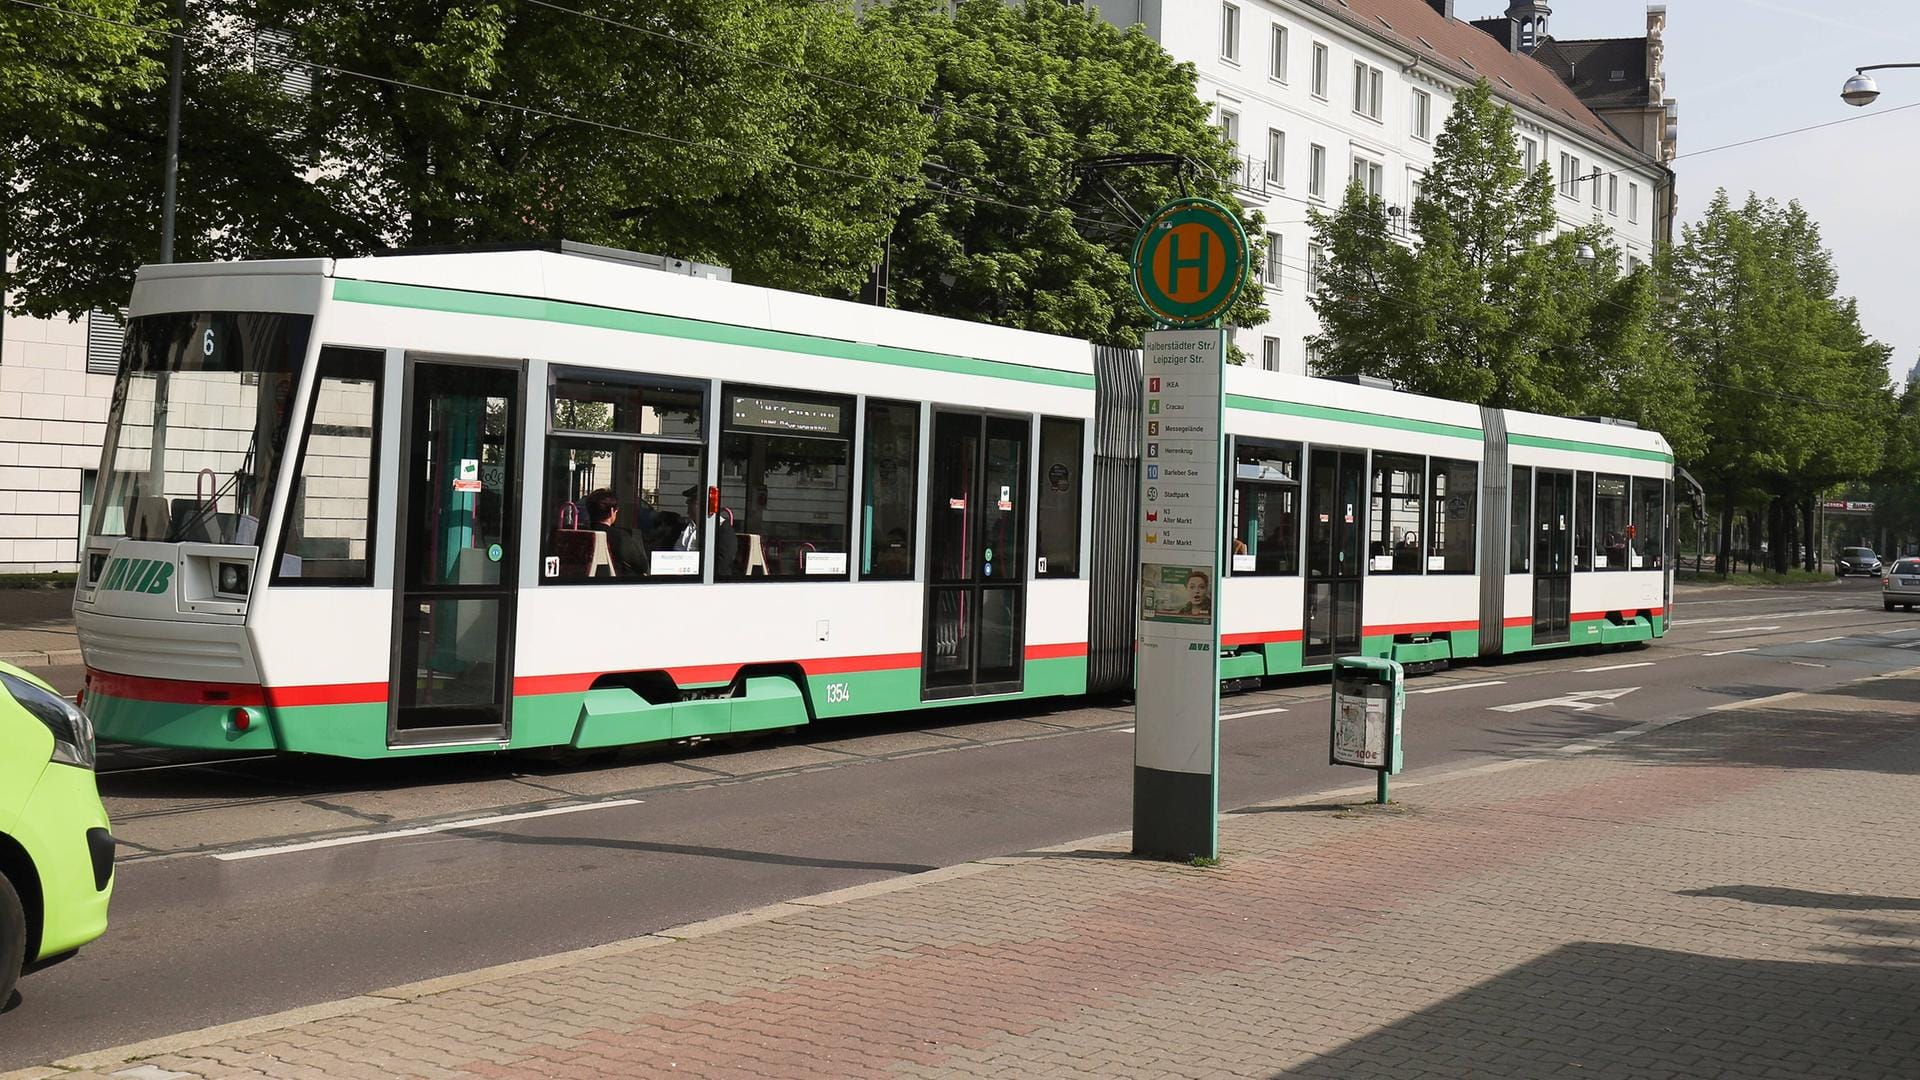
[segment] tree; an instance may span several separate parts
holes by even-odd
[[[867,16],[893,36],[913,41],[932,66],[935,125],[925,191],[901,213],[893,236],[891,287],[902,308],[1134,346],[1150,321],[1133,295],[1127,265],[1138,219],[1180,193],[1208,196],[1239,210],[1230,188],[1236,160],[1195,93],[1195,69],[1175,62],[1139,27],[1120,31],[1086,9],[1058,4],[959,4],[956,11],[935,0],[898,0],[873,7]],[[1138,168],[1087,176],[1075,167],[1087,159],[1125,153],[1171,154],[1192,163],[1184,178],[1169,170]],[[1228,323],[1251,326],[1266,320],[1262,292],[1252,283],[1229,314]],[[1257,215],[1243,221],[1252,237],[1260,234]]]
[[[1554,191],[1547,168],[1524,169],[1510,112],[1482,81],[1461,91],[1435,145],[1435,157],[1410,212],[1411,244],[1393,234],[1384,203],[1353,184],[1335,213],[1309,212],[1318,241],[1329,256],[1311,300],[1322,324],[1320,373],[1356,373],[1384,377],[1411,391],[1493,406],[1562,414],[1596,412],[1637,420],[1661,430],[1682,456],[1696,449],[1699,429],[1688,385],[1652,329],[1659,298],[1651,270],[1620,271],[1621,253],[1596,225],[1555,235]]]
[[[205,0],[194,5],[182,148],[179,258],[362,254],[385,245],[452,245],[566,237],[726,263],[741,281],[848,296],[862,285],[899,210],[918,188],[930,121],[918,108],[930,81],[908,44],[868,31],[846,0],[608,0],[589,14],[534,0],[451,7],[434,0],[314,5],[286,0]],[[97,138],[42,146],[33,166],[22,262],[37,273],[23,282],[25,304],[37,310],[74,309],[99,296],[124,296],[133,269],[156,248],[161,104],[144,86]]]
[[[1853,301],[1836,296],[1837,278],[1816,226],[1797,203],[1782,204],[1751,195],[1737,210],[1721,190],[1700,220],[1683,227],[1682,240],[1664,259],[1674,298],[1664,313],[1663,328],[1698,392],[1707,440],[1707,451],[1694,463],[1699,480],[1721,499],[1721,569],[1729,567],[1734,514],[1748,513],[1750,538],[1765,533],[1773,569],[1784,572],[1794,537],[1794,515],[1801,515],[1803,562],[1811,569],[1813,501],[1821,491],[1841,481],[1869,476],[1879,467],[1894,406],[1886,369],[1887,349],[1864,334]]]

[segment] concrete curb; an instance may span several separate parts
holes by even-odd
[[[228,1039],[255,1036],[337,1016],[369,1012],[511,976],[548,970],[604,957],[631,954],[828,907],[1032,863],[1065,852],[1122,845],[1131,834],[1124,830],[1005,856],[994,857],[787,900],[742,912],[702,920],[607,944],[506,963],[400,985],[345,998],[63,1058],[50,1064],[0,1073],[0,1080],[48,1080],[74,1071],[94,1070],[201,1047]],[[1769,706],[1841,692],[1849,683],[1824,691],[1799,691],[1724,703],[1682,715],[1646,721],[1620,731],[1585,739],[1543,754],[1476,764],[1398,782],[1398,788],[1426,787],[1465,777],[1563,760],[1684,723],[1722,713]],[[1369,784],[1337,787],[1235,808],[1220,815],[1223,822],[1248,811],[1372,796],[1374,788]],[[1920,666],[1853,679],[1852,683],[1920,676]]]
[[[65,650],[35,651],[0,653],[0,661],[22,668],[32,668],[77,665],[83,663],[82,652],[78,649]]]

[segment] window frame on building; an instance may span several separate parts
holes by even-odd
[[[1431,94],[1425,90],[1413,88],[1410,112],[1410,130],[1413,138],[1423,142],[1431,141]]]
[[[1270,80],[1283,84],[1288,83],[1288,29],[1284,24],[1276,22],[1271,26],[1270,39],[1270,58],[1268,76]]]
[[[1308,194],[1310,198],[1323,201],[1326,197],[1326,166],[1327,150],[1322,144],[1310,144]]]
[[[1607,209],[1609,214],[1617,216],[1619,212],[1619,175],[1611,172],[1608,176],[1607,189]]]
[[[1222,0],[1221,9],[1221,26],[1220,57],[1223,62],[1235,65],[1239,65],[1241,13],[1240,6],[1232,0]]]
[[[1282,286],[1283,256],[1283,234],[1269,231],[1266,235],[1266,249],[1264,253],[1262,281],[1265,286],[1278,291]]]
[[[1370,151],[1355,150],[1351,156],[1352,167],[1350,173],[1350,181],[1360,183],[1363,191],[1371,198],[1384,199],[1384,163],[1376,158]]]
[[[1322,101],[1328,100],[1330,73],[1330,52],[1326,43],[1315,41],[1312,46],[1312,61],[1310,85],[1310,95]]]
[[[1639,188],[1637,183],[1630,181],[1628,185],[1628,212],[1629,222],[1637,225],[1639,218],[1638,214],[1639,208]]]
[[[1269,335],[1262,338],[1262,370],[1275,371],[1282,370],[1281,348],[1283,343],[1281,338]]]
[[[1264,179],[1270,185],[1277,188],[1285,189],[1284,172],[1286,135],[1282,129],[1268,128],[1267,157],[1264,168]]]
[[[1354,62],[1354,90],[1353,113],[1377,122],[1382,121],[1384,108],[1384,74],[1381,69],[1357,58]]]

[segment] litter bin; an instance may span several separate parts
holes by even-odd
[[[1401,725],[1405,707],[1404,670],[1401,664],[1391,659],[1353,656],[1334,659],[1332,678],[1333,695],[1330,740],[1330,763],[1374,769],[1378,774],[1378,802],[1388,801],[1388,776],[1402,770]]]

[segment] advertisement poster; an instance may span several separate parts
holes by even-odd
[[[1212,597],[1213,568],[1209,566],[1174,566],[1151,564],[1142,567],[1142,616],[1146,621],[1204,624],[1213,622]]]

